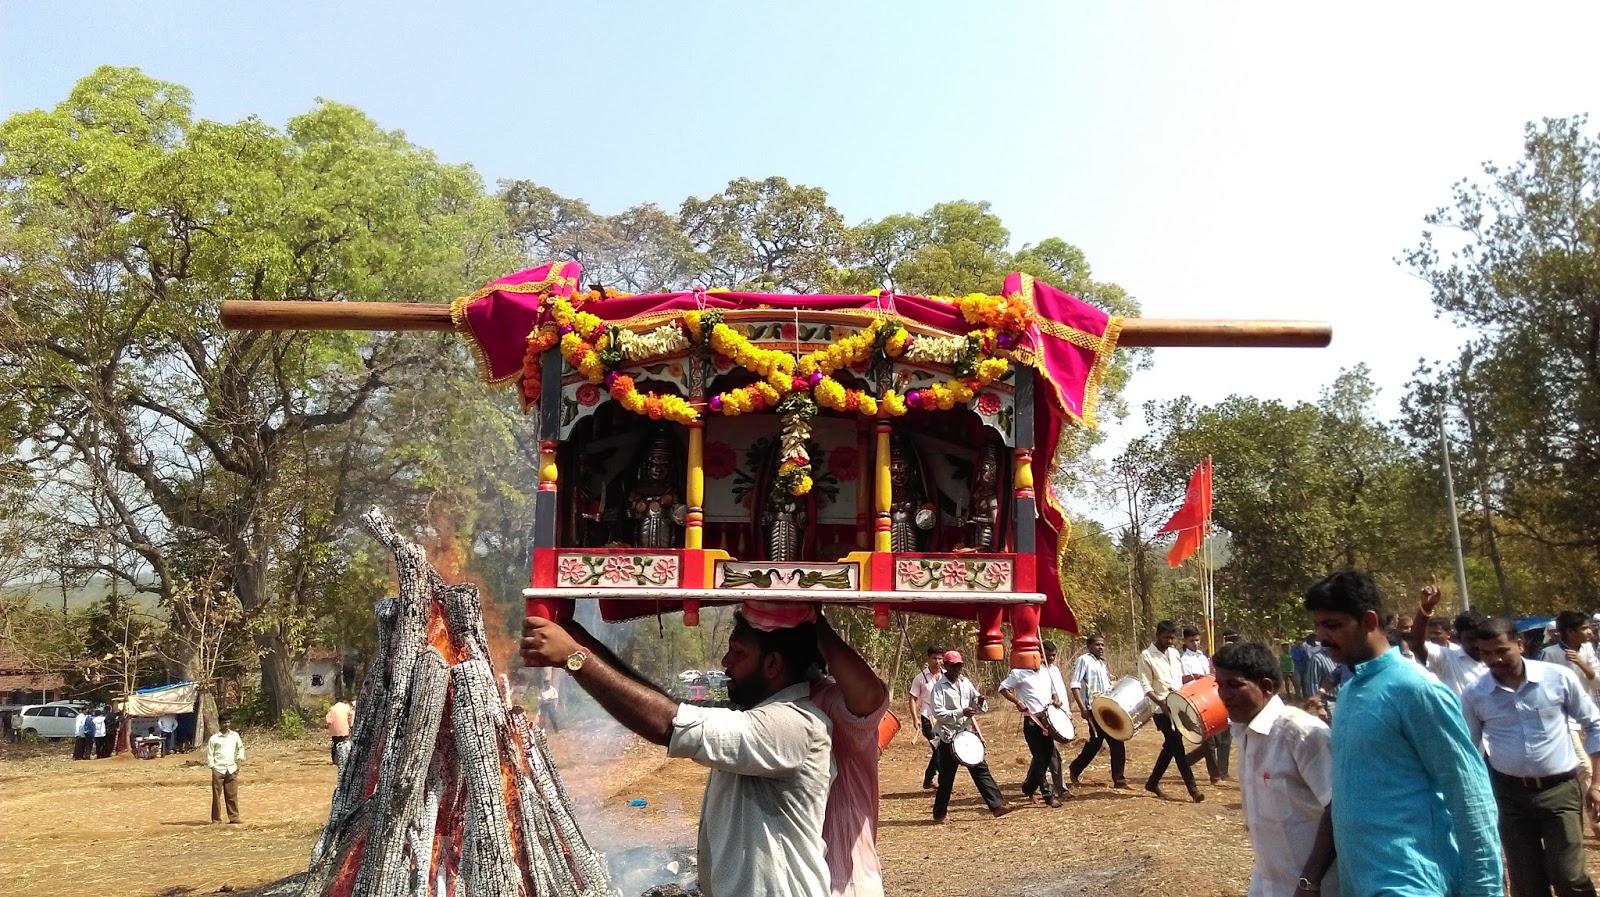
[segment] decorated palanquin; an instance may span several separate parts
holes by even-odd
[[[583,286],[577,263],[547,265],[504,278],[451,304],[453,326],[470,341],[487,381],[513,381],[536,420],[541,452],[528,612],[562,619],[577,599],[596,599],[609,621],[681,610],[685,624],[697,625],[700,608],[759,596],[763,601],[869,605],[884,626],[892,609],[975,619],[980,659],[1005,659],[1003,624],[1010,623],[1012,665],[1037,666],[1040,625],[1076,631],[1076,622],[1059,583],[1066,521],[1050,488],[1063,427],[1093,424],[1097,391],[1116,344],[1121,320],[1023,274],[1010,275],[1000,295],[939,296],[762,294],[713,290],[631,296]]]

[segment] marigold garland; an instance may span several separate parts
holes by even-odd
[[[860,331],[798,358],[788,352],[760,347],[738,330],[724,323],[719,310],[685,311],[680,322],[639,334],[577,309],[576,303],[557,297],[549,305],[555,327],[546,326],[531,334],[524,360],[523,389],[525,407],[537,404],[542,352],[558,344],[564,358],[591,383],[606,382],[614,399],[630,411],[686,424],[701,417],[698,409],[679,396],[639,392],[632,379],[616,370],[625,362],[638,363],[690,349],[721,356],[763,378],[757,382],[710,397],[709,410],[728,416],[763,411],[799,394],[812,406],[869,416],[901,417],[914,407],[926,410],[948,410],[974,401],[980,388],[1005,375],[1010,363],[1003,355],[1015,345],[1015,337],[1033,323],[1034,310],[1028,299],[970,294],[962,298],[929,297],[956,306],[969,323],[986,325],[967,334],[944,337],[914,336],[895,318],[879,318]],[[846,387],[831,375],[840,369],[867,362],[874,365],[903,357],[912,363],[949,365],[954,377],[902,394],[890,389],[879,399],[862,390]],[[577,304],[611,298],[592,290],[577,299]]]

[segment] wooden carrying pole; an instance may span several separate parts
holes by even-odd
[[[454,330],[448,305],[432,304],[230,300],[221,302],[221,320],[225,328],[236,330],[296,330],[445,331]],[[1118,347],[1325,347],[1331,340],[1331,326],[1325,322],[1273,320],[1227,320],[1126,318],[1122,324]]]

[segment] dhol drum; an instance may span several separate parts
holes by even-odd
[[[1065,708],[1052,705],[1047,705],[1039,716],[1039,721],[1043,723],[1051,737],[1055,741],[1062,744],[1070,743],[1075,738],[1075,731],[1070,713]]]
[[[1217,682],[1214,676],[1206,676],[1193,681],[1170,693],[1165,700],[1166,709],[1184,739],[1190,743],[1197,744],[1224,731],[1229,725],[1228,713],[1220,698]]]
[[[956,733],[951,742],[952,750],[958,762],[969,767],[976,766],[984,761],[985,753],[985,746],[981,738],[975,733],[968,731]]]
[[[878,742],[880,755],[887,747],[900,729],[900,723],[896,715],[891,711],[887,711],[880,721],[878,729]]]
[[[1091,709],[1096,723],[1107,736],[1120,741],[1128,741],[1153,716],[1155,708],[1137,677],[1129,676],[1118,680],[1108,693],[1095,696],[1091,703]]]

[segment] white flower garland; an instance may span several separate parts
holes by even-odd
[[[684,351],[689,347],[689,340],[681,327],[676,324],[667,324],[645,333],[637,333],[624,329],[620,331],[619,349],[624,359],[630,362],[640,362]]]
[[[933,337],[919,335],[906,346],[902,357],[907,361],[918,364],[934,363],[952,365],[959,359],[967,347],[968,339],[966,335],[942,337]]]

